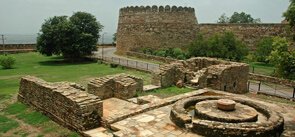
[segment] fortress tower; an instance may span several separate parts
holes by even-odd
[[[149,7],[151,6],[143,7],[145,6],[137,7],[139,6],[133,7],[127,7],[120,9],[119,21],[118,25],[117,36],[117,50],[119,54],[124,54],[128,51],[137,51],[147,47],[154,49],[166,48],[183,47],[187,46],[196,36],[196,28],[198,23],[195,14],[194,8],[170,6],[161,6],[159,7],[155,6]]]

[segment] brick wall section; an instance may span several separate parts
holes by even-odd
[[[103,77],[92,79],[88,84],[88,92],[97,96],[101,98],[102,99],[106,99],[114,97],[122,99],[127,99],[131,98],[135,96],[137,92],[142,92],[143,90],[143,80],[140,78],[125,74],[119,74],[117,75],[111,75]]]
[[[214,35],[216,33],[221,33],[227,31],[231,31],[251,49],[255,50],[256,49],[255,45],[264,37],[269,36],[280,36],[282,37],[287,36],[288,32],[287,30],[288,24],[199,24],[198,27],[200,31],[201,32],[207,37]]]
[[[193,8],[170,6],[163,7],[163,6],[158,7],[156,6],[139,7],[128,7],[120,9],[119,20],[117,32],[117,43],[118,53],[126,54],[126,51],[137,51],[145,47],[149,47],[153,49],[167,48],[170,47],[172,48],[179,47],[183,48],[192,41],[195,37],[197,29],[196,28],[197,20],[195,14],[195,12]]]
[[[26,76],[21,79],[19,92],[18,96],[18,100],[24,103],[34,107],[50,117],[55,121],[63,125],[75,130],[81,131],[90,129],[98,127],[101,125],[101,119],[103,111],[103,106],[102,102],[98,97],[88,93],[84,89],[84,88],[74,83],[63,82],[55,83],[50,83],[38,78],[30,76]]]
[[[272,83],[281,85],[293,87],[295,88],[295,81],[290,80],[286,79],[283,79],[275,77],[268,76],[262,75],[257,74],[249,73],[249,79],[259,81]]]

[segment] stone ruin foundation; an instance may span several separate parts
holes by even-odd
[[[220,60],[212,58],[201,57],[192,58],[184,61],[176,61],[169,64],[161,65],[159,71],[153,74],[153,79],[152,83],[159,86],[163,87],[167,87],[175,85],[183,85],[182,83],[200,88],[208,87],[213,89],[225,91],[233,93],[244,93],[248,92],[247,86],[249,70],[249,66],[247,64]]]
[[[143,92],[143,79],[124,74],[119,74],[117,75],[112,75],[104,77],[92,79],[88,85],[88,91],[80,85],[74,83],[66,82],[61,82],[51,83],[35,77],[29,76],[24,77],[21,79],[19,92],[18,95],[18,100],[23,103],[32,106],[46,115],[58,123],[76,131],[82,131],[91,129],[99,127],[104,124],[102,119],[103,115],[103,102],[102,100],[115,97],[115,98],[126,99],[134,97],[136,94],[136,92]]]
[[[135,96],[137,92],[142,92],[143,90],[143,80],[140,78],[125,74],[120,74],[116,75],[113,75],[97,78],[92,79],[88,84],[88,92],[97,96],[98,96],[102,99],[106,99],[114,97],[117,98],[123,99],[127,99],[131,98]]]
[[[87,93],[83,87],[79,85],[74,83],[64,82],[51,83],[35,77],[30,76],[26,76],[21,79],[19,92],[18,95],[18,100],[23,103],[33,107],[50,117],[52,119],[60,124],[75,130],[86,130],[101,126],[101,118],[103,114],[103,104],[101,100],[97,96]]]
[[[172,107],[170,115],[170,119],[178,126],[200,135],[214,137],[242,137],[252,137],[256,136],[263,137],[279,137],[282,133],[284,129],[284,120],[282,116],[278,113],[271,110],[266,106],[260,103],[254,101],[236,97],[214,96],[204,96],[200,97],[193,97],[181,100],[175,103]],[[223,108],[219,109],[218,105],[222,105]],[[226,107],[226,110],[222,109]]]
[[[21,79],[18,100],[35,108],[50,117],[51,119],[64,126],[77,131],[83,136],[91,137],[104,136],[109,136],[152,135],[157,136],[160,132],[162,136],[168,136],[172,134],[181,134],[184,136],[209,136],[220,137],[224,136],[235,137],[243,136],[248,137],[254,136],[269,137],[273,137],[280,136],[283,131],[284,121],[283,117],[277,112],[266,106],[260,101],[253,100],[241,95],[238,95],[210,89],[202,89],[166,98],[159,98],[155,96],[144,96],[127,99],[110,98],[100,101],[100,97],[87,92],[84,87],[74,83],[64,82],[51,83],[31,76],[26,76]],[[110,79],[123,78],[133,78],[124,74],[122,75],[115,75]],[[108,78],[112,76],[107,76],[101,79]],[[134,129],[134,125],[140,127]],[[116,87],[113,84],[108,86]]]

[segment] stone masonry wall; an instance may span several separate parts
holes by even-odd
[[[256,24],[198,24],[194,9],[193,8],[170,6],[161,7],[154,6],[140,7],[136,6],[136,7],[131,6],[120,9],[119,19],[117,31],[117,52],[120,54],[126,54],[127,51],[138,51],[144,48],[158,49],[167,48],[179,48],[186,49],[189,44],[195,39],[198,32],[202,33],[207,37],[214,35],[216,33],[221,33],[225,31],[231,31],[251,49],[255,51],[257,42],[264,37],[275,36],[288,36],[288,24],[268,24],[264,23]]]
[[[34,107],[50,117],[55,121],[63,125],[75,130],[80,131],[86,130],[98,127],[101,125],[101,118],[103,114],[103,108],[102,101],[98,97],[91,94],[87,93],[83,87],[78,85],[74,83],[64,82],[54,83],[50,83],[38,78],[30,76],[26,76],[21,79],[19,92],[18,96],[18,100],[23,103],[27,104]]]
[[[92,79],[88,84],[88,92],[97,96],[101,98],[102,99],[106,99],[114,97],[122,99],[127,99],[131,98],[135,96],[137,92],[142,92],[143,90],[143,80],[140,78],[124,74],[119,74],[117,75],[111,75],[103,77]]]
[[[6,44],[3,46],[4,45],[0,45],[0,50],[14,50],[29,49],[34,49],[35,51],[36,47],[36,44]]]
[[[152,83],[159,86],[166,87],[176,85],[180,82],[182,82],[193,86],[197,86],[201,88],[209,87],[213,89],[226,91],[234,93],[243,93],[248,92],[247,85],[249,69],[249,65],[242,63],[231,62],[210,58],[198,57],[196,58],[192,58],[188,60],[184,61],[178,61],[168,64],[161,65],[159,71],[154,73]]]
[[[261,23],[263,24],[199,24],[198,27],[200,32],[202,33],[207,37],[214,35],[216,33],[221,33],[227,31],[233,32],[236,36],[246,44],[250,49],[254,50],[256,49],[255,45],[264,37],[275,36],[279,36],[283,37],[288,35],[286,27],[287,29],[288,24],[265,24]]]
[[[153,6],[142,7],[135,6],[137,7],[128,7],[120,9],[119,20],[117,32],[117,52],[122,54],[126,54],[126,51],[137,51],[145,47],[148,47],[154,49],[165,48],[172,47],[170,48],[178,47],[185,48],[185,46],[191,42],[195,37],[197,29],[196,30],[197,19],[195,15],[195,11],[193,8],[170,6],[161,7]]]
[[[170,63],[178,60],[176,60],[176,59],[164,57],[157,56],[144,54],[145,53],[135,52],[129,51],[125,53],[127,54],[127,56],[135,57],[138,58],[151,60],[158,61],[165,63]]]
[[[257,74],[249,73],[249,79],[259,81],[272,83],[282,85],[291,87],[295,88],[295,81],[290,80],[286,79],[283,79],[275,77],[268,76],[262,75]]]

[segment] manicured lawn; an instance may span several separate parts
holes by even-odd
[[[50,82],[54,82],[65,81],[75,82],[86,86],[89,78],[121,73],[125,73],[134,75],[143,78],[145,84],[150,84],[151,78],[150,74],[134,70],[118,68],[112,68],[108,65],[90,61],[81,63],[82,62],[66,62],[61,58],[55,56],[53,57],[46,57],[41,55],[37,53],[24,53],[20,54],[13,54],[8,56],[12,56],[16,59],[16,63],[13,69],[3,70],[5,69],[0,68],[0,103],[7,101],[13,100],[11,97],[15,96],[18,91],[20,78],[24,76],[29,75],[35,76]],[[75,137],[80,135],[67,129],[62,127],[49,119],[49,118],[42,114],[33,110],[29,107],[23,104],[16,102],[9,105],[4,109],[0,113],[0,136],[39,136],[41,137],[45,135],[48,136],[64,136]],[[32,129],[27,130],[28,127]]]
[[[151,75],[143,72],[132,70],[117,68],[111,68],[107,65],[103,64],[99,64],[94,62],[74,63],[64,62],[61,58],[57,57],[46,57],[41,55],[37,53],[25,53],[21,54],[16,54],[10,55],[16,58],[16,64],[14,69],[7,69],[9,70],[0,69],[0,99],[6,95],[13,94],[17,92],[19,87],[19,81],[22,76],[28,75],[32,75],[43,79],[50,82],[65,81],[76,82],[81,84],[86,85],[88,78],[93,77],[98,77],[106,75],[121,73],[125,73],[135,75],[144,78],[146,85],[150,82]]]
[[[250,68],[250,72],[253,73],[253,66],[254,68],[254,73],[265,75],[269,75],[270,76],[274,74],[275,68],[275,67],[269,64],[267,64],[259,62],[251,62],[250,64],[249,62]]]

